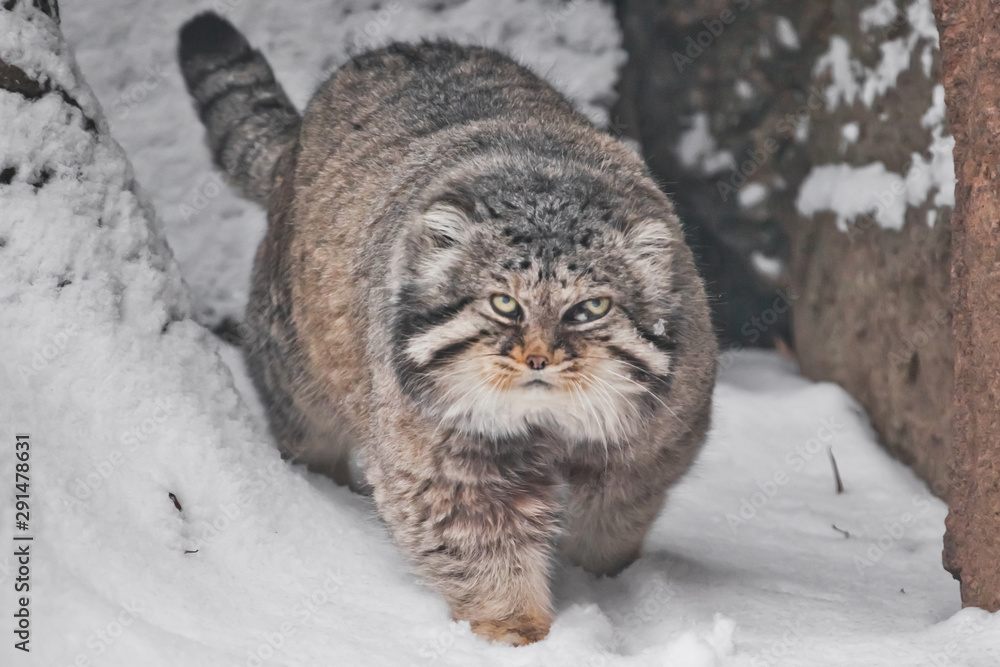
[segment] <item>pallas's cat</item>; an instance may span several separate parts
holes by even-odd
[[[351,456],[358,453],[379,512],[420,574],[446,598],[455,619],[470,621],[473,632],[493,640],[522,645],[545,637],[553,621],[548,572],[555,549],[594,574],[615,574],[634,560],[669,488],[689,468],[708,430],[716,350],[704,291],[671,204],[632,150],[593,126],[549,85],[499,52],[449,43],[397,44],[353,58],[320,87],[300,117],[264,60],[228,22],[205,13],[182,28],[179,54],[183,73],[207,132],[208,146],[233,183],[269,209],[268,230],[255,259],[245,355],[283,453],[347,484]]]

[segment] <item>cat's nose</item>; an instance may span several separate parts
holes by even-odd
[[[529,367],[534,370],[542,370],[549,364],[549,360],[547,356],[538,354],[533,354],[528,356],[524,359]]]

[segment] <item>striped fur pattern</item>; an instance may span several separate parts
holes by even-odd
[[[225,20],[212,13],[205,13],[187,23],[181,30],[178,54],[182,73],[189,92],[194,99],[199,116],[207,131],[207,141],[215,161],[250,199],[266,204],[275,181],[275,169],[279,158],[294,141],[302,120],[276,80],[270,66],[260,52],[252,49],[246,39]]]
[[[257,255],[247,321],[251,335],[244,351],[268,411],[272,430],[286,455],[349,484],[349,459],[359,454],[379,511],[420,574],[447,598],[454,618],[468,621],[480,636],[516,645],[546,636],[553,616],[547,575],[555,549],[594,574],[615,574],[634,560],[669,488],[689,469],[709,426],[716,349],[703,288],[671,205],[632,150],[594,128],[546,83],[497,52],[447,43],[397,44],[353,58],[319,88],[304,114],[295,141],[269,161],[277,166],[269,198],[269,229]],[[252,131],[251,109],[233,107],[231,116]]]

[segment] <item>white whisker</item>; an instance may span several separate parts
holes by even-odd
[[[610,459],[610,454],[606,434],[604,434],[605,429],[601,428],[602,436],[601,440],[605,451],[605,470],[607,470]],[[586,392],[580,389],[581,400],[586,400],[590,407],[585,409],[587,412],[591,412],[597,415],[596,408],[588,392]],[[587,377],[582,377],[583,381],[587,381]]]
[[[664,401],[648,388],[630,377],[605,369],[608,372],[629,382],[646,392],[662,405],[682,426],[690,432],[691,430],[680,418],[673,409],[668,406]]]

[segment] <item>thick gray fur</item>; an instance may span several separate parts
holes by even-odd
[[[274,185],[277,160],[295,140],[302,119],[276,80],[270,66],[260,52],[252,49],[246,39],[226,21],[213,13],[205,13],[188,22],[181,30],[178,56],[186,85],[195,102],[198,113],[207,130],[207,142],[215,161],[248,197],[265,204]]]
[[[379,512],[419,573],[447,599],[455,619],[468,620],[477,634],[498,641],[522,645],[545,637],[553,620],[547,576],[554,548],[592,573],[615,574],[634,560],[671,487],[691,466],[709,427],[716,347],[703,288],[672,207],[634,151],[594,127],[548,84],[496,51],[447,43],[397,44],[353,58],[317,90],[300,123],[261,57],[222,19],[200,17],[182,33],[181,64],[208,126],[209,142],[232,179],[269,207],[269,227],[256,258],[248,318],[247,362],[269,413],[271,428],[285,454],[348,484],[351,455],[361,454]],[[613,304],[593,321],[575,318],[587,303]],[[517,301],[518,309],[505,316],[495,306],[498,295]],[[210,28],[220,31],[219,48],[208,49]]]

